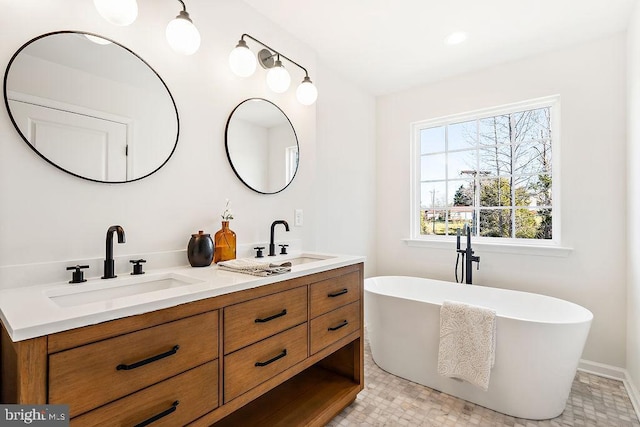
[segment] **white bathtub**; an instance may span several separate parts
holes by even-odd
[[[536,420],[553,418],[561,414],[564,409],[589,330],[593,315],[589,310],[570,302],[542,295],[475,285],[471,286],[435,280],[409,277],[388,276],[365,279],[365,319],[372,355],[375,363],[387,372],[502,413],[516,417]],[[444,299],[495,309],[497,315],[495,364],[491,372],[488,392],[469,383],[438,375],[437,370],[439,335],[439,310]]]

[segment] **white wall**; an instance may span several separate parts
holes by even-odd
[[[162,169],[146,179],[129,184],[113,185],[88,182],[63,173],[42,160],[19,138],[6,113],[0,115],[0,268],[6,266],[104,257],[105,232],[111,224],[121,224],[126,231],[127,243],[113,248],[116,256],[185,249],[191,234],[200,229],[213,233],[219,228],[226,197],[231,199],[235,218],[231,223],[241,245],[268,241],[271,221],[282,218],[293,224],[294,208],[304,208],[304,227],[291,227],[290,233],[278,232],[278,239],[300,239],[306,250],[324,249],[357,254],[368,251],[372,227],[351,229],[330,245],[318,244],[318,236],[327,234],[328,218],[337,220],[334,207],[355,205],[357,225],[373,203],[374,192],[364,178],[350,182],[348,191],[323,193],[326,197],[318,199],[316,190],[352,171],[348,156],[327,166],[326,147],[318,148],[316,137],[316,109],[323,111],[323,127],[330,121],[331,144],[339,144],[350,156],[365,144],[373,149],[374,101],[334,75],[322,82],[314,52],[257,13],[243,2],[235,0],[190,0],[188,10],[202,37],[201,49],[194,55],[187,57],[174,53],[167,44],[164,36],[166,24],[180,11],[178,2],[141,1],[138,20],[131,27],[115,27],[98,16],[90,0],[23,1],[7,4],[10,20],[0,26],[0,68],[4,69],[12,55],[23,43],[43,33],[67,29],[90,31],[115,40],[136,52],[161,75],[174,96],[180,116],[180,139],[175,154]],[[235,176],[225,156],[224,131],[227,117],[238,103],[250,97],[263,97],[275,103],[289,116],[298,136],[300,145],[300,166],[294,182],[283,192],[266,196],[250,191]],[[226,59],[243,32],[248,33],[274,47],[304,66],[321,89],[317,104],[310,107],[302,106],[295,98],[295,86],[281,96],[267,90],[262,68],[251,78],[241,79],[231,73]],[[334,124],[332,118],[346,110],[357,112],[358,124],[346,119]],[[363,172],[372,173],[374,154],[368,151],[361,159]],[[291,66],[292,84],[303,79],[303,73]],[[14,286],[22,283],[0,283],[0,287]],[[90,271],[89,277],[99,276],[102,271]],[[358,202],[351,200],[351,194],[360,194]]]
[[[640,211],[640,78],[640,5],[637,4],[630,21],[628,32],[627,47],[628,59],[627,78],[628,112],[627,169],[628,183],[627,228],[626,232],[628,240],[628,263],[627,318],[627,368],[630,378],[636,389],[640,391],[640,265],[637,261],[640,256],[640,223],[637,218]]]
[[[401,239],[409,237],[409,126],[411,122],[557,94],[561,95],[561,176],[562,244],[574,248],[567,258],[476,251],[481,258],[480,271],[474,271],[474,283],[539,293],[566,299],[585,306],[593,312],[594,319],[583,358],[620,367],[625,367],[626,246],[625,83],[625,38],[622,34],[568,49],[498,66],[379,98],[377,108],[377,216],[377,274],[406,274],[454,281],[455,246],[445,249],[408,247]]]
[[[365,276],[374,276],[376,271],[376,251],[377,239],[375,198],[378,182],[375,172],[375,163],[377,158],[375,142],[375,109],[376,101],[374,97],[340,77],[338,73],[323,64],[319,64],[317,84],[319,90],[318,107],[318,136],[317,153],[318,175],[316,198],[317,205],[322,214],[317,219],[315,226],[318,250],[330,253],[361,254],[367,257],[365,264]],[[305,148],[301,147],[300,155],[305,156]],[[305,212],[305,224],[307,220]]]
[[[245,120],[234,118],[233,125],[228,128],[227,135],[230,140],[240,142],[228,145],[229,155],[233,159],[235,171],[241,171],[243,180],[246,184],[254,188],[262,190],[272,188],[269,186],[268,163],[263,160],[268,158],[268,129]]]

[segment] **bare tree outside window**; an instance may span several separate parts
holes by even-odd
[[[512,112],[460,122],[420,128],[421,191],[420,210],[420,234],[425,235],[452,235],[466,224],[470,225],[473,235],[491,237],[526,239],[553,239],[552,214],[552,139],[551,106]]]

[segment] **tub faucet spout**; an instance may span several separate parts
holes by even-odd
[[[279,224],[285,225],[284,226],[287,232],[289,231],[289,226],[286,220],[276,220],[271,224],[270,233],[269,256],[276,256],[275,249],[274,236],[275,226]]]
[[[125,243],[125,233],[123,228],[119,225],[115,225],[108,228],[106,236],[106,254],[104,264],[104,274],[101,279],[108,279],[118,277],[115,275],[115,271],[113,255],[113,236],[114,232],[117,233],[118,239],[119,244]]]
[[[458,229],[457,234],[457,239],[456,250],[458,254],[462,256],[463,267],[463,273],[462,273],[465,278],[465,284],[472,284],[472,270],[473,262],[477,262],[477,267],[478,271],[479,269],[480,256],[475,256],[471,246],[471,228],[467,225],[465,226],[466,240],[466,249],[460,249],[460,229]],[[457,270],[458,262],[456,262],[456,282],[457,280]]]

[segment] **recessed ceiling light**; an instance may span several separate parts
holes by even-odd
[[[445,41],[447,44],[452,45],[459,44],[463,42],[467,39],[467,33],[463,32],[454,32],[447,37]]]

